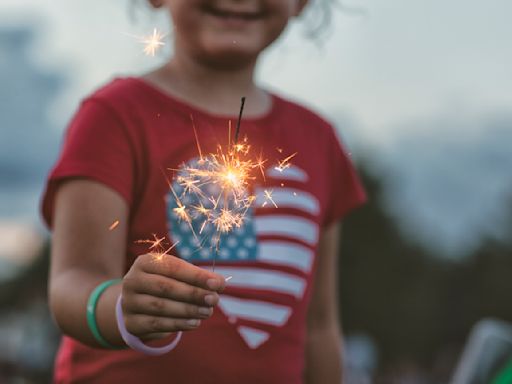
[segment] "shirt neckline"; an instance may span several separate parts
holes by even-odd
[[[171,94],[139,77],[132,76],[125,79],[130,80],[168,102],[169,102],[187,114],[191,114],[195,116],[201,116],[209,120],[228,121],[235,121],[238,119],[238,115],[224,115],[212,113],[201,108],[193,105]],[[259,116],[246,117],[242,117],[242,121],[248,123],[260,123],[265,122],[274,118],[278,111],[278,103],[280,102],[280,98],[271,92],[268,92],[271,98],[271,106],[267,112]]]

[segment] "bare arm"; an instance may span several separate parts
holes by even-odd
[[[55,205],[49,288],[50,307],[56,321],[65,334],[91,346],[98,346],[87,326],[86,317],[86,306],[89,295],[98,284],[106,280],[123,277],[126,250],[127,228],[129,209],[124,199],[110,188],[90,180],[70,180],[60,185],[56,198]],[[106,340],[115,345],[123,344],[115,322],[115,301],[122,290],[126,326],[130,332],[140,337],[150,338],[153,334],[195,329],[199,324],[192,325],[187,320],[208,318],[211,314],[211,308],[218,300],[217,290],[222,289],[224,282],[220,276],[198,268],[170,255],[156,264],[150,255],[141,255],[120,283],[107,289],[100,298],[96,310],[96,318],[100,332]],[[120,222],[116,229],[109,232],[109,227],[116,219]],[[199,311],[199,308],[209,308],[208,313]],[[211,295],[209,302],[204,302],[207,295]],[[218,282],[212,285],[210,279],[214,279]]]
[[[338,256],[340,224],[334,224],[323,232],[320,241],[318,268],[316,274],[310,306],[308,311],[307,326],[306,361],[306,383],[322,384],[333,383],[338,384],[342,382],[341,338],[338,317],[338,308],[336,295],[337,285],[337,272],[336,261]]]

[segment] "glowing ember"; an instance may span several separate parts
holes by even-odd
[[[110,231],[114,230],[119,224],[120,223],[119,220],[114,221],[111,225],[110,224],[109,231]]]

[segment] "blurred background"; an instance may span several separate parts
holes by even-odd
[[[330,23],[324,22],[318,1],[311,0],[310,9],[265,56],[257,75],[263,85],[315,108],[334,122],[362,176],[370,198],[368,204],[345,220],[340,268],[340,300],[348,383],[471,383],[501,383],[512,356],[511,307],[512,277],[512,49],[510,45],[512,2],[504,0],[385,0],[349,0],[329,8]],[[150,11],[143,1],[57,0],[1,0],[0,5],[0,383],[49,383],[59,335],[51,320],[46,301],[49,240],[39,216],[38,201],[46,175],[58,153],[62,133],[82,97],[114,77],[141,73],[161,64],[173,52],[168,43],[156,57],[145,56],[135,36],[150,35],[154,27],[172,34],[166,15]]]

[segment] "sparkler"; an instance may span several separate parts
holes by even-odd
[[[264,165],[266,161],[260,156],[254,160],[250,153],[251,147],[246,136],[240,141],[240,125],[245,101],[242,97],[240,110],[233,141],[231,137],[231,121],[228,126],[228,148],[218,145],[215,153],[203,154],[194,121],[191,115],[191,120],[196,142],[199,159],[185,165],[180,170],[172,169],[177,172],[175,182],[180,186],[175,188],[169,183],[176,205],[172,210],[179,220],[187,223],[200,247],[204,245],[206,238],[198,239],[202,235],[211,234],[210,243],[216,249],[215,256],[218,252],[221,236],[235,229],[243,226],[246,220],[246,214],[256,199],[256,196],[250,193],[250,183],[257,178],[255,173],[260,172],[264,178]],[[265,191],[265,205],[269,202],[276,206],[272,198],[272,191]],[[215,268],[215,257],[212,264]],[[180,193],[175,192],[178,187]],[[183,203],[192,201],[193,203]]]
[[[178,173],[176,181],[182,188],[182,192],[179,197],[172,186],[171,187],[177,206],[173,211],[179,219],[190,224],[192,220],[201,220],[199,235],[211,224],[217,233],[216,242],[217,246],[221,235],[243,225],[245,214],[255,199],[255,196],[249,194],[249,182],[254,179],[253,170],[257,168],[262,170],[264,162],[261,158],[254,162],[249,156],[250,147],[245,137],[242,142],[238,141],[240,124],[245,99],[243,97],[236,129],[234,143],[228,136],[229,144],[226,151],[220,144],[216,153],[203,155],[193,118],[191,119],[199,155],[199,161],[185,166]],[[194,195],[198,204],[186,206],[182,203],[188,195]],[[204,192],[205,186],[213,186],[216,192],[208,194]],[[229,126],[229,137],[231,132]],[[196,238],[198,234],[194,231]]]
[[[265,180],[264,165],[267,161],[260,156],[255,158],[251,153],[251,147],[246,136],[240,140],[240,127],[245,101],[242,97],[240,109],[233,141],[231,137],[231,121],[228,126],[228,146],[217,145],[216,152],[204,154],[201,147],[194,119],[190,116],[199,158],[184,165],[179,169],[169,169],[176,172],[174,179],[174,187],[169,181],[169,187],[175,200],[175,207],[171,210],[178,220],[187,224],[195,240],[197,251],[204,246],[208,239],[211,247],[215,249],[213,264],[213,271],[215,267],[216,257],[219,251],[221,236],[243,226],[247,219],[246,215],[256,200],[262,201],[261,207],[271,206],[278,207],[272,196],[273,189],[265,189],[259,199],[250,192],[251,182],[255,181],[258,171]],[[282,172],[291,165],[290,160],[297,154],[295,153],[277,162],[276,169]],[[278,149],[278,153],[282,153],[283,149]]]

